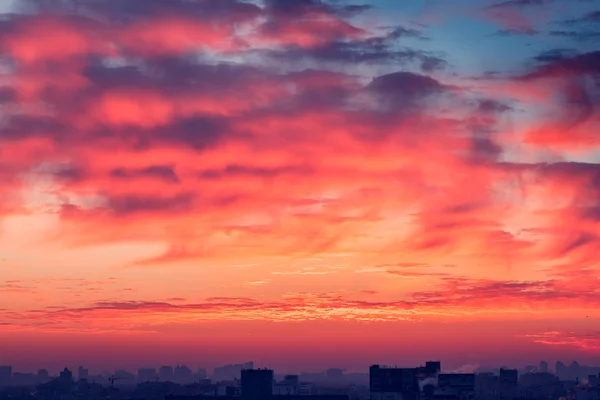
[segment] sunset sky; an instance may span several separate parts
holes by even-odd
[[[92,370],[184,363],[196,367],[251,360],[279,371],[319,370],[332,365],[364,372],[371,363],[410,365],[439,358],[445,367],[491,364],[517,366],[542,360],[600,364],[600,50],[600,1],[590,0],[362,0],[21,0],[0,2],[0,86],[0,362],[21,370],[86,365]]]

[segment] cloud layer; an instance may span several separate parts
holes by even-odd
[[[566,315],[597,315],[600,236],[600,135],[600,53],[586,46],[598,29],[595,2],[575,2],[567,9],[553,1],[466,2],[462,17],[488,24],[487,46],[505,46],[511,40],[532,40],[539,45],[512,52],[495,70],[473,70],[478,55],[456,55],[441,35],[441,20],[452,17],[435,8],[398,26],[386,23],[386,9],[348,2],[305,0],[90,1],[30,0],[1,21],[0,217],[3,235],[0,298],[18,295],[18,302],[3,311],[7,329],[151,330],[159,322],[233,320],[286,321],[314,320],[419,322],[425,319],[548,316],[557,311]],[[50,296],[61,291],[47,281],[49,267],[58,278],[68,276],[83,280],[68,287],[77,302]],[[530,333],[532,343],[564,343],[566,335]],[[544,38],[563,37],[563,44],[548,47]],[[198,281],[200,295],[188,284]],[[105,284],[116,274],[120,283]],[[33,245],[42,255],[28,253]]]

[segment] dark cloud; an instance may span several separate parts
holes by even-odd
[[[236,176],[252,176],[262,178],[275,178],[287,175],[304,175],[311,174],[315,171],[308,166],[284,166],[273,168],[263,168],[232,164],[220,170],[207,170],[199,172],[199,177],[203,179],[221,179]]]
[[[562,30],[554,30],[549,32],[549,36],[561,37],[571,39],[578,41],[592,41],[600,39],[600,31],[578,31],[570,30],[572,31]]]
[[[550,58],[547,63],[539,67],[532,72],[523,76],[523,79],[532,79],[555,76],[570,77],[578,77],[584,74],[600,74],[600,51],[595,51],[576,55],[567,58],[564,53],[554,59]]]
[[[195,195],[185,193],[166,197],[137,195],[114,197],[108,198],[108,208],[118,216],[126,216],[141,213],[175,214],[188,212],[192,210],[194,205]]]
[[[434,79],[428,76],[416,74],[408,72],[396,72],[377,77],[372,80],[366,88],[375,93],[383,95],[404,105],[411,105],[412,103],[434,94],[440,94],[450,89]]]
[[[493,99],[482,99],[477,101],[477,111],[485,113],[501,113],[513,110],[513,108],[501,101]]]
[[[598,11],[593,11],[586,14],[580,18],[571,19],[562,21],[559,22],[564,25],[570,26],[588,23],[595,23],[600,22],[600,10],[596,10]],[[593,1],[595,0],[590,0]]]
[[[317,12],[327,14],[342,16],[351,16],[365,12],[373,8],[373,6],[366,4],[348,5],[333,1],[313,0],[265,0],[266,10],[266,14],[281,15],[293,18],[296,18]]]
[[[570,57],[560,52],[555,55],[550,55],[542,58],[544,62],[528,73],[516,78],[517,81],[536,82],[551,79],[556,89],[553,98],[548,99],[557,103],[560,107],[554,121],[554,130],[560,132],[560,137],[564,137],[563,141],[567,140],[571,132],[593,121],[596,115],[600,99],[599,87],[597,83],[600,79],[600,52],[595,51],[576,55]],[[592,128],[590,132],[584,134],[591,138],[596,135]],[[539,135],[536,140],[544,140]]]
[[[72,1],[54,0],[26,0],[21,4],[30,11],[35,10],[42,12],[60,11],[65,12],[75,12],[104,21],[115,23],[131,22],[141,18],[152,18],[160,15],[175,14],[198,18],[202,20],[212,19],[217,20],[226,20],[234,22],[242,22],[257,18],[261,13],[260,7],[249,2],[234,0],[222,0],[218,1],[206,0],[189,1],[185,0],[130,0],[126,1],[112,0],[88,0],[84,1],[76,0]]]
[[[541,6],[546,5],[553,2],[555,0],[509,0],[493,4],[487,7],[490,9],[517,8],[529,6]]]
[[[534,172],[537,176],[550,178],[563,181],[567,181],[573,177],[584,178],[589,182],[589,188],[592,189],[600,185],[600,164],[579,162],[552,162],[554,163],[514,164],[499,164],[499,166],[516,171],[525,172]]]
[[[584,20],[592,22],[600,22],[600,10],[599,10],[588,13],[584,18]]]
[[[285,60],[313,59],[319,61],[346,63],[399,63],[410,66],[414,65],[424,71],[429,72],[445,68],[449,63],[439,56],[421,50],[406,48],[399,48],[377,39],[359,41],[334,41],[309,49],[305,49],[292,46],[282,50],[270,50],[264,53],[269,57]]]
[[[172,183],[178,183],[179,179],[175,171],[172,166],[164,165],[155,165],[140,169],[134,169],[118,168],[111,171],[111,177],[122,179],[129,179],[139,177],[153,177]]]
[[[535,60],[541,63],[552,63],[563,60],[567,59],[572,58],[577,55],[577,51],[572,49],[552,49],[554,50],[549,50],[541,53],[534,57],[534,61]]]
[[[532,28],[524,28],[520,29],[505,29],[497,31],[494,35],[497,36],[502,36],[506,37],[513,36],[535,36],[540,34],[541,33],[537,30]]]
[[[477,304],[475,302],[503,304],[499,307],[513,307],[520,304],[524,307],[544,306],[544,303],[579,300],[586,304],[590,305],[597,302],[598,290],[594,289],[589,293],[583,293],[572,290],[565,284],[560,281],[506,281],[478,280],[452,277],[443,279],[448,290],[415,293],[416,300],[425,303],[443,303],[449,306],[462,306]]]
[[[558,256],[564,256],[582,247],[587,246],[593,245],[597,250],[600,250],[600,238],[596,235],[591,234],[587,233],[579,233],[574,237],[566,239],[568,240],[558,252]]]

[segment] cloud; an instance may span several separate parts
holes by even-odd
[[[164,322],[220,320],[306,320],[396,321],[498,314],[527,315],[558,310],[581,312],[597,305],[597,290],[591,284],[597,276],[600,171],[595,156],[598,144],[598,53],[568,41],[571,48],[521,45],[520,39],[481,35],[481,55],[515,39],[515,48],[497,66],[500,72],[486,75],[478,54],[464,55],[441,42],[439,21],[415,24],[407,18],[390,27],[376,7],[339,1],[220,1],[99,0],[70,7],[59,1],[28,2],[29,12],[5,16],[1,24],[2,68],[0,158],[0,214],[3,230],[0,251],[37,246],[54,259],[85,263],[100,246],[120,248],[109,252],[111,265],[133,269],[168,267],[183,273],[202,262],[208,285],[220,280],[229,265],[247,265],[231,285],[250,297],[195,300],[186,293],[170,294],[155,301],[133,301],[129,295],[145,293],[140,286],[103,283],[101,279],[30,285],[46,293],[70,290],[84,305],[15,315],[8,320],[25,326],[39,320],[63,329],[150,330]],[[532,12],[554,12],[549,2],[507,1],[467,13],[511,34],[530,34],[531,41],[583,32],[578,25],[550,29]],[[377,295],[378,300],[319,294],[280,297],[289,287],[326,285],[348,286],[353,294]],[[10,282],[5,290],[26,290],[30,283]],[[342,261],[309,261],[305,259],[337,257]],[[37,257],[25,260],[40,271]],[[265,290],[259,301],[254,290]]]
[[[493,4],[487,8],[493,9],[504,8],[522,7],[527,6],[541,6],[549,4],[555,0],[509,0]]]
[[[548,33],[552,36],[567,38],[579,41],[592,41],[596,40],[600,38],[600,32],[596,31],[575,31],[559,30],[555,30]]]
[[[550,97],[545,105],[547,112],[547,122],[542,123],[526,132],[525,141],[532,144],[554,148],[558,146],[567,146],[573,148],[580,148],[584,146],[594,145],[597,141],[595,130],[598,120],[598,108],[597,89],[593,81],[599,76],[600,72],[597,66],[598,52],[589,52],[571,56],[561,52],[539,58],[543,63],[530,72],[518,78],[518,81],[525,82],[534,87],[540,87],[551,82],[556,89],[550,93]]]
[[[277,275],[325,275],[334,274],[338,272],[342,268],[333,266],[311,266],[309,267],[304,267],[298,270],[292,271],[274,271],[270,274]]]
[[[125,179],[129,178],[142,177],[151,177],[164,180],[168,182],[175,183],[179,182],[177,175],[172,166],[165,166],[157,165],[155,166],[150,166],[142,169],[134,170],[128,170],[121,168],[114,169],[111,173],[112,177]]]
[[[550,331],[537,334],[533,334],[525,335],[525,337],[537,343],[554,346],[566,346],[578,348],[587,351],[596,351],[600,350],[600,332],[579,332],[557,331]]]
[[[4,312],[4,319],[8,322],[26,327],[33,322],[59,328],[65,326],[102,330],[124,329],[129,331],[155,329],[170,322],[181,321],[194,322],[220,320],[243,321],[274,321],[333,320],[375,322],[414,321],[440,316],[458,318],[469,315],[541,313],[550,308],[558,312],[568,310],[591,311],[597,307],[599,298],[595,282],[589,280],[582,286],[576,281],[553,280],[534,281],[481,280],[443,276],[437,290],[412,292],[406,298],[393,301],[371,301],[347,298],[337,293],[289,293],[275,300],[261,300],[245,297],[215,297],[196,302],[191,302],[178,298],[165,301],[99,301],[87,306],[62,306],[28,311],[23,313]],[[373,295],[374,291],[363,291],[362,295]],[[536,336],[530,336],[537,340],[542,340]]]

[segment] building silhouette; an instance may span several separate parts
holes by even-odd
[[[8,365],[6,366],[0,366],[0,386],[6,386],[10,385],[12,378],[13,373],[12,366]]]
[[[417,400],[419,393],[419,384],[416,372],[416,368],[404,368],[388,367],[377,365],[371,365],[369,372],[369,378],[370,400]]]
[[[38,383],[46,383],[50,378],[48,370],[44,369],[39,369],[37,372]]]
[[[273,393],[274,378],[274,374],[273,370],[263,369],[246,369],[241,371],[241,382],[242,400],[260,400],[272,397]]]
[[[81,366],[78,369],[77,377],[79,380],[83,380],[84,378],[86,381],[89,377],[89,370]]]
[[[447,399],[470,400],[474,399],[475,395],[475,374],[439,374],[438,379],[438,390],[434,392],[434,399]]]
[[[155,368],[139,368],[138,371],[137,378],[138,376],[138,382],[147,382],[155,380],[157,378],[157,374]]]
[[[174,377],[174,371],[172,366],[161,366],[159,369],[159,379],[162,381],[173,381]]]

